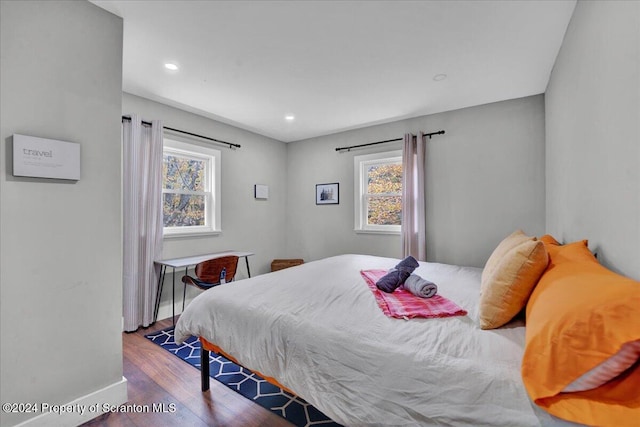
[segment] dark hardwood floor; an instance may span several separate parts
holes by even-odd
[[[212,378],[210,390],[204,393],[200,391],[200,371],[147,339],[143,335],[171,326],[171,318],[157,322],[149,328],[139,330],[133,333],[123,333],[123,363],[124,375],[128,381],[128,404],[145,405],[151,408],[155,404],[164,404],[165,412],[131,413],[113,412],[102,415],[84,424],[84,426],[209,426],[244,427],[260,426],[289,427],[294,425],[231,390]]]

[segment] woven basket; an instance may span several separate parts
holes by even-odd
[[[272,272],[299,265],[304,263],[303,259],[274,259],[271,264],[271,270]]]

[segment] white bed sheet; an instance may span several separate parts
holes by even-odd
[[[479,288],[481,269],[433,263],[421,263],[415,273],[438,284],[439,293],[468,311],[468,316],[433,319],[395,319],[384,316],[360,274],[361,269],[391,269],[399,260],[363,255],[341,255],[213,288],[201,294],[190,303],[176,325],[176,339],[179,343],[190,335],[201,336],[220,347],[246,367],[275,378],[337,422],[351,426],[397,426],[430,425],[475,426],[483,425],[517,427],[566,424],[536,407],[528,398],[521,379],[520,367],[524,344],[524,326],[519,322],[497,330],[483,331],[477,325]]]

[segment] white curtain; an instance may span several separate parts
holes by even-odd
[[[403,150],[403,182],[402,231],[403,257],[412,256],[420,261],[426,261],[426,234],[425,201],[425,138],[421,131],[418,137],[411,134],[405,134]]]
[[[123,311],[125,331],[134,331],[141,326],[145,327],[153,323],[159,270],[153,261],[160,258],[162,253],[162,203],[161,198],[163,142],[163,129],[161,121],[153,121],[151,126],[143,125],[140,116],[131,115],[131,120],[123,121],[123,210],[124,232],[123,245]]]

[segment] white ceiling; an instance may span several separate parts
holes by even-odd
[[[183,109],[283,141],[288,142],[391,121],[543,93],[576,1],[195,1],[96,1],[91,2],[124,18],[123,91]],[[171,73],[162,66],[166,62],[174,62],[181,68]],[[448,77],[439,83],[432,78],[439,73]],[[287,114],[296,115],[293,122],[284,121]]]

